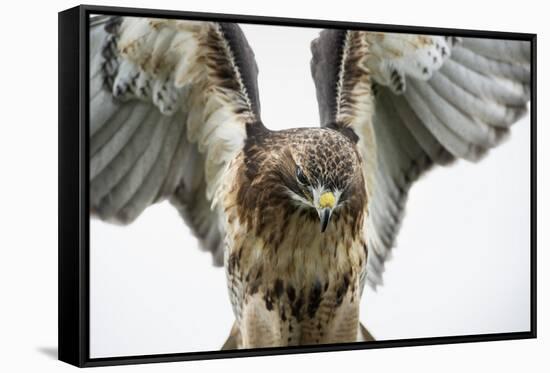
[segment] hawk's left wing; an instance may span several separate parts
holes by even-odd
[[[409,189],[414,181],[434,164],[447,164],[458,157],[476,162],[491,148],[497,146],[509,132],[509,127],[526,113],[530,94],[530,43],[523,41],[499,40],[337,30],[324,30],[318,39],[312,42],[312,72],[316,87],[322,125],[336,129],[356,141],[364,162],[364,173],[369,200],[367,221],[365,228],[368,245],[367,281],[374,287],[380,283],[385,261],[394,243],[401,221]]]
[[[221,212],[216,207],[216,198],[223,185],[223,175],[229,164],[242,149],[249,130],[262,127],[257,86],[257,68],[252,50],[238,25],[226,23],[131,17],[101,16],[90,19],[90,116],[89,120],[90,190],[90,213],[104,221],[129,224],[152,204],[166,200],[175,206],[205,249],[213,253],[215,264],[223,264],[223,229],[221,225]]]

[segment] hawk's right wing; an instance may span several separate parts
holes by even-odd
[[[248,130],[254,126],[261,126],[257,85],[257,69],[252,51],[239,27],[235,24],[126,17],[101,17],[91,18],[90,35],[90,209],[92,214],[106,221],[127,224],[136,219],[150,204],[167,199],[176,206],[201,242],[203,248],[213,253],[216,265],[223,264],[222,234],[215,206],[216,192],[221,184],[223,174],[228,164],[242,148]]]
[[[367,281],[374,287],[380,283],[385,261],[394,245],[402,218],[409,189],[415,181],[434,164],[447,164],[455,159],[477,160],[502,141],[509,132],[509,127],[527,112],[527,104],[530,98],[530,43],[526,41],[498,40],[338,30],[323,30],[319,38],[312,42],[312,72],[316,87],[322,125],[339,131],[356,141],[364,162],[364,171],[369,202],[366,229],[368,248]]]

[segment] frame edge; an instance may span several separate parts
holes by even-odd
[[[81,7],[74,7],[58,13],[58,174],[58,359],[69,364],[82,367],[85,361],[83,353],[81,320],[82,308],[81,264],[80,235],[80,155],[82,150],[80,146],[80,105],[79,94],[81,82],[80,56],[81,52],[80,33]]]

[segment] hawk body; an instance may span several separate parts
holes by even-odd
[[[352,142],[339,132],[329,129],[312,128],[273,132],[266,131],[248,139],[243,151],[230,166],[228,180],[233,180],[231,187],[223,191],[224,209],[226,220],[226,268],[231,300],[241,332],[241,347],[318,343],[356,341],[358,330],[359,299],[363,284],[367,259],[367,250],[362,230],[366,197],[361,170],[361,162]],[[341,208],[335,211],[325,232],[320,231],[318,214],[290,197],[300,192],[300,185],[295,176],[296,167],[302,167],[311,183],[319,183],[340,191],[338,198]]]
[[[475,162],[505,138],[511,125],[526,113],[530,87],[530,48],[527,42],[325,29],[312,44],[311,68],[319,106],[321,127],[270,131],[261,120],[255,57],[238,24],[108,16],[92,18],[90,36],[90,213],[105,221],[130,224],[151,204],[165,200],[175,206],[200,241],[200,246],[213,254],[214,264],[225,266],[230,299],[236,321],[225,348],[246,348],[373,340],[358,320],[363,285],[380,286],[385,262],[389,257],[400,226],[409,189],[418,178],[434,165],[446,165],[458,158]]]

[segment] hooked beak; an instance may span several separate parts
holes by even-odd
[[[332,209],[328,208],[325,208],[319,211],[319,212],[321,228],[321,232],[324,233],[327,227],[332,213]]]
[[[336,202],[335,195],[331,192],[325,192],[320,196],[319,203],[318,213],[320,218],[321,232],[324,233],[327,227],[334,207]]]

